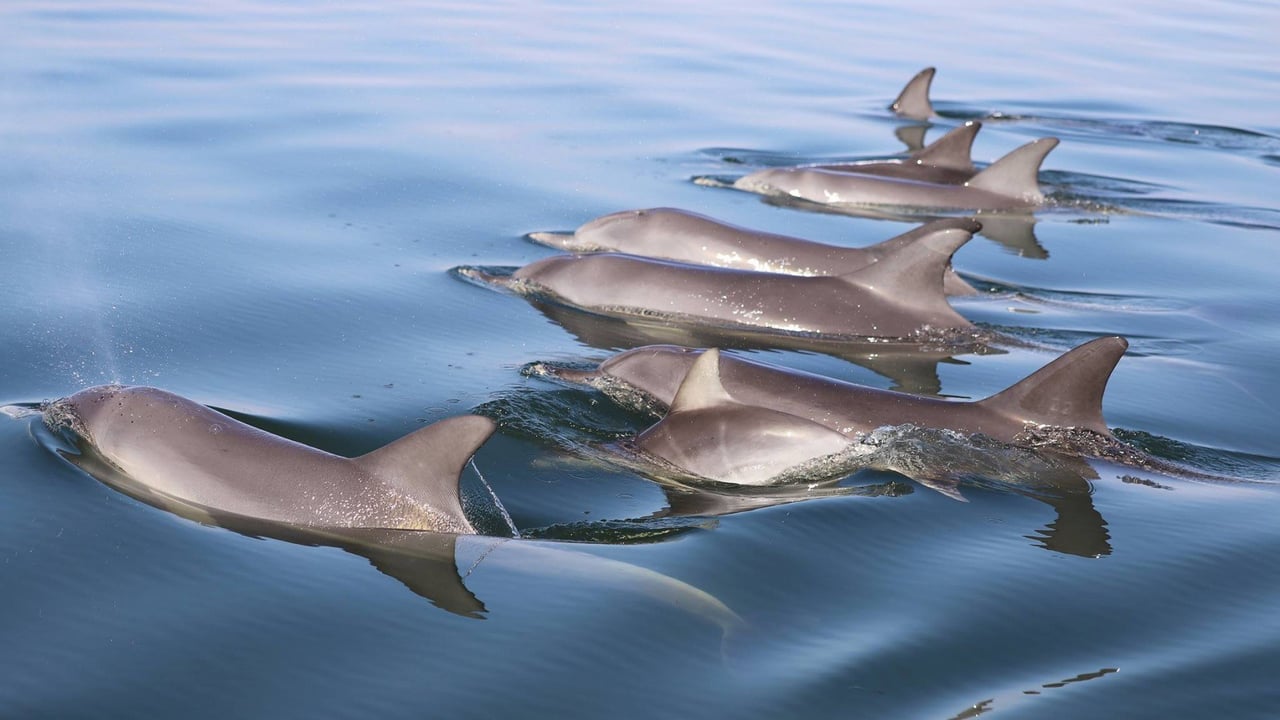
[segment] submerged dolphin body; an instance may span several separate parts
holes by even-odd
[[[614,252],[702,265],[807,276],[843,275],[875,263],[898,248],[926,235],[958,229],[969,233],[975,229],[971,221],[963,219],[938,220],[869,247],[851,248],[828,245],[799,238],[763,232],[724,223],[702,215],[672,208],[654,208],[613,213],[588,222],[571,234],[553,233],[531,233],[528,237],[538,243],[577,253]],[[949,295],[973,295],[977,292],[949,267],[945,270],[944,289]]]
[[[391,528],[474,534],[458,495],[458,475],[477,449],[496,429],[492,419],[469,415],[443,420],[357,458],[342,458],[260,430],[172,393],[149,387],[104,386],[91,388],[51,404],[45,412],[46,421],[67,423],[102,459],[119,470],[143,492],[214,512],[301,526]]]
[[[989,436],[1004,443],[1017,443],[1026,429],[1046,426],[1083,429],[1105,437],[1112,437],[1101,414],[1102,396],[1111,373],[1129,345],[1120,337],[1103,337],[1074,348],[1004,391],[978,401],[956,401],[917,396],[864,386],[727,355],[719,356],[719,377],[727,394],[737,402],[803,418],[846,436],[861,436],[883,426],[913,425]],[[563,379],[591,384],[613,395],[635,392],[662,405],[671,407],[683,382],[704,351],[670,346],[650,346],[620,353],[602,363],[596,371],[555,373]]]
[[[884,205],[928,208],[1002,211],[1035,208],[1046,201],[1038,182],[1038,173],[1045,157],[1058,143],[1057,138],[1041,138],[1014,150],[963,182],[939,182],[881,175],[857,171],[855,166],[840,166],[846,169],[805,166],[759,170],[733,182],[733,188],[764,195],[792,197],[820,204],[839,205]]]
[[[953,253],[970,238],[979,225],[975,222],[966,229],[957,228],[918,239],[872,265],[837,277],[805,277],[689,265],[619,254],[553,256],[518,269],[511,277],[501,278],[470,268],[460,268],[459,273],[506,286],[528,295],[545,298],[592,313],[641,320],[839,338],[907,338],[954,331],[973,331],[975,327],[948,304],[941,281]]]

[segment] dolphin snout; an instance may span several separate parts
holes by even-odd
[[[591,385],[602,376],[597,368],[589,369],[580,369],[543,362],[533,362],[522,368],[522,374],[531,377],[541,377],[552,378],[563,382],[581,385]]]

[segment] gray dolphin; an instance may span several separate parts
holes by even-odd
[[[458,477],[463,467],[496,427],[491,419],[470,415],[450,418],[421,429],[368,454],[351,459],[333,455],[260,430],[177,395],[151,387],[101,386],[85,390],[51,404],[45,411],[46,422],[67,424],[105,460],[134,482],[136,491],[213,512],[301,526],[394,528],[462,533],[475,533],[463,511],[458,493]]]
[[[889,109],[901,117],[917,120],[929,120],[934,114],[934,109],[929,98],[930,88],[936,72],[935,67],[926,67],[914,76],[904,87]]]
[[[745,623],[718,598],[692,585],[647,568],[573,549],[562,543],[475,535],[461,510],[440,525],[466,528],[462,531],[403,527],[426,519],[434,523],[443,513],[435,507],[411,509],[424,503],[421,485],[439,485],[425,502],[458,505],[457,477],[462,465],[495,428],[491,420],[478,416],[460,416],[433,424],[362,457],[348,460],[266,433],[176,395],[151,388],[105,387],[86,390],[45,406],[44,421],[50,428],[69,427],[77,436],[77,455],[58,450],[58,454],[111,488],[178,516],[243,534],[306,545],[332,546],[365,557],[373,566],[446,611],[476,619],[486,616],[487,606],[468,589],[457,567],[464,566],[467,578],[487,567],[504,573],[551,578],[559,582],[634,592],[701,617],[719,626],[726,637]],[[246,496],[228,501],[221,491]],[[367,526],[344,524],[355,520],[375,523]],[[403,525],[392,527],[376,524],[389,520]],[[328,506],[316,504],[328,492]],[[387,511],[371,507],[385,502]],[[362,487],[367,496],[352,494]]]
[[[866,368],[890,380],[892,389],[918,394],[938,395],[941,391],[941,382],[937,373],[938,363],[954,361],[953,356],[968,354],[990,354],[1003,352],[975,333],[968,341],[958,337],[948,338],[946,342],[890,341],[879,340],[862,342],[732,328],[647,323],[583,312],[564,305],[530,299],[530,304],[549,319],[577,338],[582,344],[608,351],[618,351],[656,344],[669,344],[687,347],[718,347],[722,349],[757,350],[788,349],[830,355]],[[545,364],[535,363],[526,369],[533,375],[543,374]]]
[[[703,265],[807,276],[842,275],[873,264],[883,257],[925,235],[956,229],[973,232],[971,221],[959,219],[938,220],[866,248],[839,247],[788,236],[758,231],[718,221],[706,216],[673,208],[654,208],[619,212],[600,217],[581,226],[573,233],[532,233],[527,237],[538,243],[577,253],[615,252]],[[972,295],[978,292],[949,267],[945,270],[944,289],[949,295]]]
[[[861,172],[805,166],[759,170],[736,180],[733,188],[770,196],[786,196],[829,205],[885,205],[927,208],[1001,211],[1031,208],[1041,205],[1046,200],[1038,185],[1038,173],[1045,156],[1060,142],[1055,138],[1041,138],[1012,151],[962,183],[935,182]]]
[[[850,438],[814,421],[764,406],[744,404],[733,399],[725,390],[719,378],[720,356],[718,349],[704,351],[690,366],[669,405],[669,411],[663,419],[636,437],[635,446],[683,471],[705,479],[740,485],[770,485],[790,470],[820,458],[840,453],[851,445]]]
[[[923,236],[870,266],[840,276],[808,277],[699,266],[619,254],[570,255],[549,257],[518,269],[509,277],[496,277],[474,268],[458,268],[459,274],[499,284],[535,298],[543,297],[599,315],[653,321],[842,338],[909,338],[976,329],[947,303],[941,282],[952,255],[981,226],[973,222],[965,229],[958,228]]]
[[[1129,345],[1125,339],[1113,336],[1096,339],[1074,348],[1007,389],[980,401],[957,401],[911,395],[859,385],[727,355],[719,356],[719,377],[727,394],[739,403],[763,407],[808,420],[847,436],[861,436],[883,426],[913,425],[988,436],[1005,443],[1018,443],[1028,430],[1047,426],[1087,430],[1107,438],[1112,437],[1101,414],[1102,396],[1111,373]],[[566,380],[589,383],[611,394],[637,391],[662,406],[670,406],[685,378],[704,351],[672,346],[652,346],[630,350],[611,357],[592,372],[560,371],[554,374]]]

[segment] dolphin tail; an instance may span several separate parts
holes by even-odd
[[[1122,337],[1113,336],[1095,339],[1069,351],[1009,388],[983,400],[979,404],[1012,418],[1043,425],[1084,428],[1109,437],[1110,433],[1102,416],[1102,397],[1111,374],[1128,347],[1128,342]]]
[[[924,232],[903,242],[891,252],[879,257],[875,263],[841,276],[846,281],[875,291],[885,297],[892,298],[931,318],[927,323],[935,326],[969,327],[970,323],[961,316],[949,305],[944,289],[944,273],[949,269],[953,254],[981,228],[981,224],[970,217],[940,221],[944,226]],[[932,227],[932,223],[916,230],[920,232]],[[886,242],[896,242],[896,238]]]
[[[1044,198],[1038,183],[1038,174],[1045,157],[1060,143],[1057,138],[1045,137],[1023,145],[1000,158],[969,180],[966,186],[1033,203],[1043,202]]]
[[[474,533],[474,529],[464,514],[459,493],[459,477],[463,468],[477,450],[495,431],[497,425],[489,418],[473,415],[464,415],[440,421],[353,460],[359,466],[392,484],[412,499],[446,516],[457,528],[441,528],[453,532]]]
[[[905,233],[890,238],[875,245],[863,248],[857,252],[870,252],[877,258],[888,256],[924,237],[939,233],[958,229],[972,234],[978,231],[982,225],[970,218],[945,218],[930,222]],[[978,291],[956,273],[948,264],[944,277],[944,292],[951,296],[977,295]]]
[[[936,69],[932,67],[927,67],[915,75],[906,85],[897,98],[888,108],[895,113],[903,117],[920,120],[928,120],[934,113],[929,97],[929,91]]]
[[[972,163],[971,154],[973,142],[982,126],[980,122],[971,120],[953,129],[937,140],[922,149],[911,154],[910,160],[916,164],[969,172],[977,171]]]

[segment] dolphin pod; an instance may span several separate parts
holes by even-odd
[[[971,231],[971,222],[963,219],[937,220],[869,247],[851,248],[828,245],[799,238],[758,231],[721,222],[702,215],[672,208],[655,208],[619,212],[600,217],[581,226],[573,234],[551,233],[531,233],[528,238],[542,244],[577,253],[614,252],[702,265],[806,276],[842,275],[873,264],[920,237],[955,229]],[[974,295],[977,291],[949,267],[944,272],[944,290],[949,295]]]
[[[491,542],[482,554],[519,571],[532,562],[569,577],[602,575],[641,582],[654,593],[711,618],[727,631],[740,620],[713,596],[658,573],[537,542],[477,536],[459,498],[459,475],[497,426],[487,418],[468,414],[435,423],[360,457],[344,458],[268,433],[172,393],[149,387],[101,386],[50,403],[43,412],[47,425],[68,425],[80,439],[83,452],[68,459],[104,483],[166,510],[245,533],[304,543],[331,545],[357,553],[444,609],[474,617],[486,610],[457,574],[456,552]],[[613,213],[587,223],[571,234],[530,233],[531,240],[581,254],[545,258],[503,277],[472,269],[473,275],[541,301],[639,325],[656,322],[755,338],[772,333],[777,348],[789,334],[839,343],[849,337],[887,342],[975,328],[946,299],[976,292],[951,269],[951,257],[982,225],[970,218],[940,219],[867,248],[845,248],[739,227],[683,210],[656,208]],[[558,370],[557,377],[594,386],[611,395],[639,395],[666,409],[664,417],[634,437],[634,448],[672,468],[699,478],[737,485],[768,485],[809,464],[840,455],[861,438],[886,426],[909,425],[1020,444],[1031,429],[1070,428],[1112,438],[1100,410],[1107,381],[1128,346],[1123,337],[1104,337],[1078,346],[1001,392],[978,401],[952,401],[866,387],[707,350],[651,345],[617,354],[590,371]],[[972,164],[972,144],[982,124],[971,120],[903,159],[820,164],[759,170],[733,182],[741,190],[832,205],[883,205],[1000,211],[1032,209],[1046,202],[1037,180],[1041,165],[1058,140],[1046,137],[1019,147],[980,171]],[[795,495],[735,497],[693,493],[678,496],[690,512],[720,514],[800,499]],[[926,120],[935,114],[927,93],[935,71],[928,67],[911,80],[890,108],[901,117]],[[1106,547],[1105,532],[1090,528],[1089,548]]]
[[[501,278],[466,267],[458,270],[534,297],[542,297],[599,315],[736,328],[848,338],[907,338],[927,333],[974,329],[973,325],[950,306],[943,290],[943,275],[955,253],[981,226],[969,219],[947,229],[912,239],[871,265],[841,275],[810,277],[691,265],[621,254],[567,255],[549,257],[516,270],[510,278]]]

